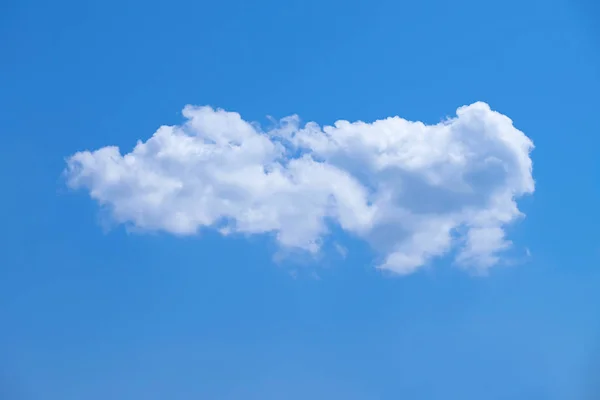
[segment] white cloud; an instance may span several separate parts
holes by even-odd
[[[206,107],[186,106],[182,113],[187,120],[180,126],[161,126],[147,142],[140,141],[130,153],[122,155],[116,146],[80,152],[68,157],[66,173],[70,187],[87,189],[93,199],[108,208],[116,221],[147,230],[160,230],[181,235],[192,235],[204,226],[219,229],[223,234],[236,233],[254,234],[273,233],[282,247],[317,252],[331,224],[368,241],[383,258],[380,267],[401,274],[413,272],[433,258],[457,249],[456,263],[477,268],[486,268],[498,263],[498,253],[510,246],[503,227],[522,216],[514,199],[534,191],[530,153],[534,145],[507,117],[491,110],[487,104],[479,102],[458,109],[456,117],[432,126],[393,117],[371,123],[338,121],[332,126],[321,127],[315,123],[300,124],[298,116],[283,118],[274,129],[264,131],[256,125],[243,120],[237,113]]]

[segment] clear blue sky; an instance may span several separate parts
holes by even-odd
[[[598,123],[600,79],[600,13],[592,1],[405,1],[225,0],[221,2],[109,0],[104,2],[9,0],[0,5],[0,132],[2,138],[0,220],[0,398],[9,400],[200,399],[332,399],[591,400],[600,397],[600,244],[599,225],[600,175]],[[103,188],[97,179],[74,191],[65,184],[66,159],[77,152],[117,145],[123,154],[130,153],[138,140],[147,141],[160,126],[185,123],[181,111],[186,104],[209,105],[240,113],[243,119],[269,125],[268,115],[277,119],[294,114],[326,126],[340,119],[373,121],[394,115],[432,125],[479,100],[506,116],[536,145],[532,153],[535,193],[518,198],[518,208],[527,216],[503,228],[514,247],[483,277],[453,263],[454,248],[403,277],[376,269],[378,244],[331,225],[327,239],[348,252],[344,258],[329,246],[314,261],[295,253],[278,259],[282,245],[270,235],[221,235],[213,229],[201,229],[197,236],[134,228],[135,206],[117,222],[110,209],[139,194],[129,186],[124,197],[107,190],[108,211],[89,198],[90,190]]]

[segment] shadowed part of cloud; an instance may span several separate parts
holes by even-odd
[[[244,121],[238,113],[207,107],[186,106],[183,111],[185,123],[175,126],[162,126],[147,141],[139,141],[131,152],[124,154],[114,145],[76,153],[67,159],[66,177],[69,187],[86,189],[91,197],[107,209],[114,220],[140,230],[159,230],[178,235],[193,235],[201,228],[217,229],[223,234],[272,234],[281,247],[317,253],[332,224],[369,243],[383,257],[379,267],[400,274],[411,273],[434,258],[455,250],[457,264],[484,270],[499,262],[499,254],[511,245],[505,234],[505,227],[522,216],[515,199],[534,192],[530,154],[534,143],[516,128],[508,117],[491,110],[487,104],[479,102],[458,109],[455,117],[434,125],[392,117],[370,123],[338,121],[332,126],[320,126],[313,122],[302,124],[296,115],[282,119],[271,130],[263,130],[256,124]]]

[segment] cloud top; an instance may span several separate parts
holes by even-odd
[[[479,102],[458,109],[455,117],[434,125],[392,117],[370,123],[342,121],[322,127],[313,122],[302,124],[297,116],[283,118],[271,129],[265,130],[245,120],[237,113],[209,107],[186,106],[183,111],[185,123],[174,126],[162,126],[145,142],[139,141],[131,152],[123,154],[114,146],[76,153],[67,159],[66,180],[71,188],[85,188],[92,198],[108,209],[115,220],[143,230],[159,230],[181,235],[192,235],[203,227],[218,229],[221,233],[273,234],[281,246],[316,253],[333,224],[366,241],[382,256],[381,268],[401,274],[411,273],[434,258],[456,249],[456,262],[461,265],[485,269],[497,263],[500,252],[510,246],[503,229],[521,216],[515,199],[534,192],[530,154],[534,144],[506,116],[491,110],[487,104]]]

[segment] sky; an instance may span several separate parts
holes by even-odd
[[[110,0],[104,2],[9,0],[0,5],[0,116],[2,193],[0,207],[0,398],[9,400],[192,399],[331,399],[592,400],[600,397],[600,235],[600,169],[597,115],[600,81],[599,7],[588,0],[439,1],[225,0],[221,2]]]

